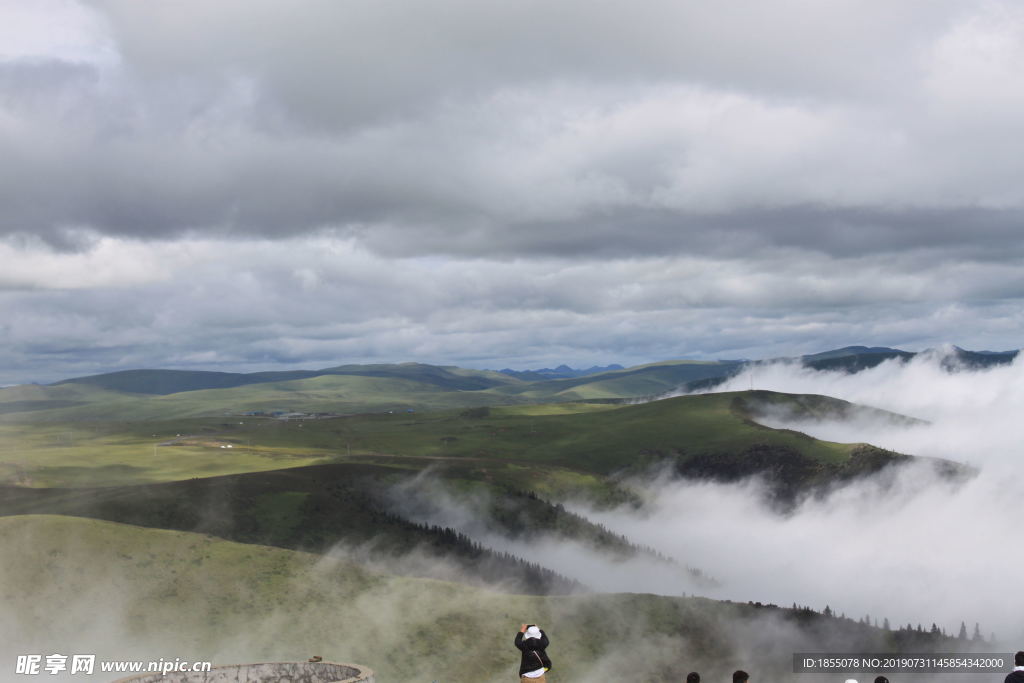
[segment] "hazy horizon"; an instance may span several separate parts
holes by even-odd
[[[787,359],[798,359],[802,356],[865,346],[860,344],[851,344],[836,348],[820,349],[804,354],[783,355],[766,358],[745,358],[701,357],[646,359],[640,362],[626,365],[615,358],[593,364],[568,361],[551,362],[549,366],[514,364],[500,367],[480,364],[433,363],[429,359],[413,360],[374,359],[373,363],[387,364],[420,363],[430,365],[460,367],[466,369],[497,372],[508,370],[523,372],[557,368],[563,365],[574,371],[586,370],[594,367],[603,368],[618,364],[624,369],[655,363],[685,361],[708,362],[768,362]],[[219,365],[173,366],[164,365],[148,367],[118,367],[102,368],[84,375],[63,376],[12,383],[0,383],[0,388],[29,384],[47,385],[77,378],[125,371],[148,370],[200,371],[205,372],[252,373],[283,371],[316,371],[344,365],[359,365],[364,363],[350,362],[325,362],[317,364],[252,365],[241,368],[227,369]],[[1012,353],[1020,349],[968,349],[956,344],[944,343],[932,347],[917,349],[883,347],[896,351],[901,351],[918,354],[933,351],[944,354],[947,349],[957,348],[978,353]]]

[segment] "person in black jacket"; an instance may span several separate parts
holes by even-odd
[[[695,672],[692,672],[687,675],[686,683],[700,683],[701,679],[699,673]]]
[[[550,641],[543,630],[532,624],[523,624],[515,637],[514,645],[521,651],[521,662],[519,670],[520,679],[532,683],[544,683],[546,672],[551,669],[552,663],[545,651]]]
[[[1004,678],[1004,683],[1024,683],[1024,651],[1019,651],[1015,654],[1014,661],[1014,670]]]

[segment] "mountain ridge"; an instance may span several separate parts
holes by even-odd
[[[779,362],[795,362],[814,370],[856,373],[890,361],[905,362],[922,355],[938,355],[946,371],[977,370],[1013,362],[1019,351],[971,351],[953,346],[916,352],[889,347],[850,346],[796,357],[751,361],[727,361],[669,360],[616,369],[617,364],[577,370],[566,365],[523,371],[490,371],[412,362],[385,364],[347,364],[315,370],[270,371],[249,373],[167,369],[126,370],[66,379],[47,385],[22,385],[0,389],[0,420],[9,414],[33,415],[47,419],[95,419],[113,416],[113,411],[137,417],[298,412],[349,414],[353,413],[468,408],[480,406],[585,401],[608,402],[649,399],[676,393],[711,389],[748,367]]]

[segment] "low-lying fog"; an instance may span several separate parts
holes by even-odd
[[[823,439],[846,442],[867,442],[904,453],[952,459],[979,467],[978,477],[958,486],[937,480],[929,467],[909,467],[886,487],[876,479],[846,488],[824,500],[805,501],[792,515],[783,517],[769,512],[760,501],[756,483],[740,485],[661,483],[650,514],[587,512],[590,517],[637,541],[698,566],[723,581],[717,597],[806,604],[821,610],[826,604],[853,617],[889,618],[893,625],[935,622],[954,634],[964,620],[970,629],[979,621],[983,632],[1024,642],[1024,622],[1016,609],[1024,544],[1020,539],[1024,505],[1024,362],[978,371],[948,371],[941,366],[942,353],[922,355],[909,362],[889,361],[861,373],[819,372],[789,363],[756,366],[715,389],[722,392],[753,388],[785,392],[823,394],[930,421],[930,425],[905,428],[882,422],[788,422],[765,420],[772,426],[793,428]]]
[[[953,459],[979,468],[976,478],[957,484],[937,478],[930,467],[916,466],[847,487],[824,499],[806,500],[785,517],[767,508],[755,480],[736,485],[679,482],[663,477],[652,486],[652,503],[641,513],[625,508],[603,512],[578,505],[575,510],[636,542],[704,571],[721,582],[719,587],[696,586],[681,573],[645,560],[624,564],[609,563],[578,547],[558,541],[527,546],[492,536],[480,539],[573,577],[598,590],[701,594],[709,597],[825,607],[854,618],[890,619],[892,626],[936,623],[954,635],[964,621],[971,632],[977,622],[984,633],[1024,644],[1024,622],[1016,612],[1024,545],[1019,541],[1024,495],[1024,472],[1018,466],[1024,438],[1024,362],[981,371],[948,371],[941,366],[941,353],[919,356],[911,362],[890,361],[857,374],[813,371],[794,364],[759,365],[715,390],[719,392],[754,388],[796,393],[823,394],[927,420],[929,425],[908,428],[880,422],[784,422],[777,418],[764,419],[772,426],[793,428],[827,440],[870,443],[904,453]],[[464,528],[472,514],[446,503],[442,523]]]

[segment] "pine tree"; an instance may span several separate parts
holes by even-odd
[[[826,617],[832,617],[833,613],[830,607],[831,606],[826,605],[825,610],[824,608],[823,615]]]
[[[887,631],[891,631],[891,625],[887,617],[883,617],[883,624],[882,628]]]
[[[965,623],[962,620],[958,638],[960,640],[967,640],[967,631]]]
[[[980,631],[980,626],[976,621],[974,632],[972,638],[973,642],[980,642],[984,640]]]

